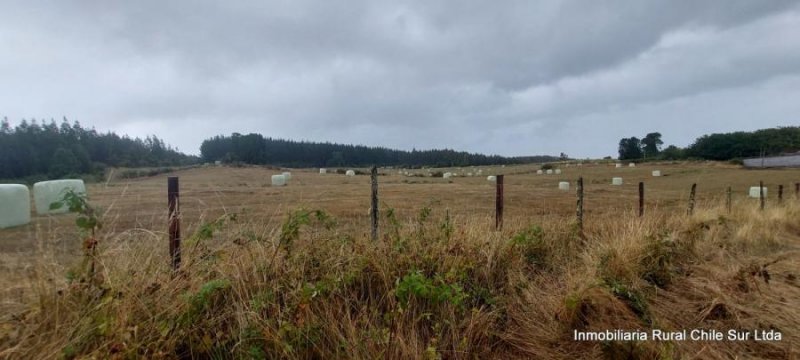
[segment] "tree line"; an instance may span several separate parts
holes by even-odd
[[[93,129],[83,128],[77,120],[71,123],[65,118],[59,125],[54,121],[23,120],[13,128],[6,117],[0,123],[0,179],[33,177],[38,178],[57,178],[93,173],[102,173],[106,166],[119,167],[146,167],[186,165],[198,162],[197,158],[183,154],[174,149],[156,136],[149,136],[144,139],[120,136],[112,132],[100,133]]]
[[[290,167],[317,167],[368,166],[372,165],[413,167],[430,166],[442,167],[451,166],[462,166],[556,161],[557,157],[550,156],[506,157],[455,151],[450,149],[436,150],[416,150],[408,151],[359,145],[352,145],[275,139],[252,133],[244,135],[234,132],[231,136],[220,135],[204,140],[201,146],[201,157],[205,162],[220,161],[227,163],[267,164]]]
[[[779,127],[747,132],[715,133],[699,137],[692,144],[685,148],[681,148],[671,145],[662,150],[661,134],[657,132],[648,134],[642,139],[635,137],[620,139],[618,151],[620,160],[655,159],[671,160],[694,159],[717,160],[721,161],[763,156],[771,156],[800,151],[800,127]]]

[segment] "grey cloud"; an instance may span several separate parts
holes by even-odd
[[[762,95],[793,90],[791,81],[800,71],[800,12],[797,1],[519,1],[399,2],[359,0],[346,2],[288,1],[158,1],[112,2],[103,1],[23,3],[5,6],[0,16],[0,40],[5,52],[0,58],[0,114],[10,118],[67,116],[104,129],[143,135],[155,132],[185,151],[196,153],[202,138],[221,133],[256,131],[271,136],[412,148],[448,147],[509,155],[567,152],[577,156],[607,155],[621,136],[644,135],[627,131],[661,130],[667,142],[684,144],[702,133],[730,129],[721,118],[695,119],[704,102],[740,111],[704,110],[732,117],[730,123],[745,124],[740,107],[746,104],[765,119],[764,127],[793,123],[780,100]],[[667,131],[658,128],[667,123],[685,130]],[[578,137],[584,128],[592,128],[593,137]]]

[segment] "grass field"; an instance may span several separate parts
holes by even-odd
[[[564,167],[561,175],[536,175],[537,166],[483,167],[483,176],[444,178],[400,176],[395,168],[380,170],[381,240],[377,245],[368,241],[369,176],[319,175],[317,169],[293,169],[289,187],[269,187],[269,177],[279,170],[255,167],[204,167],[139,179],[113,180],[88,186],[90,202],[102,211],[104,226],[99,235],[101,279],[67,280],[66,275],[80,260],[82,238],[74,224],[74,215],[36,217],[30,225],[0,231],[0,254],[3,292],[0,355],[9,358],[69,358],[84,355],[124,358],[236,357],[341,358],[575,358],[727,358],[732,357],[797,358],[800,352],[800,289],[797,282],[800,208],[793,187],[800,179],[800,170],[745,170],[731,164],[709,163],[651,164],[615,169],[612,163]],[[774,329],[784,334],[780,342],[663,342],[611,343],[571,341],[572,330],[635,329]],[[168,270],[166,230],[166,176],[180,176],[185,266],[176,278]],[[494,231],[494,184],[485,180],[488,174],[505,174],[505,225],[503,231]],[[582,175],[585,183],[586,231],[580,235],[574,226],[575,204],[574,180]],[[768,189],[767,211],[758,211],[758,199],[747,199],[747,189],[763,180]],[[646,183],[645,219],[635,217],[639,180]],[[685,216],[691,184],[698,183],[696,214]],[[729,215],[723,205],[727,186],[734,190],[734,211]],[[329,218],[296,212],[300,209],[323,210]],[[777,204],[777,184],[785,185],[784,204]],[[571,191],[558,191],[558,181],[571,181]],[[624,186],[610,186],[614,176],[624,177]],[[663,177],[650,177],[653,169],[662,170]]]
[[[698,164],[649,164],[631,168],[616,169],[610,164],[563,168],[561,175],[535,175],[538,166],[483,167],[483,176],[457,177],[450,180],[428,177],[408,177],[397,174],[397,170],[382,169],[379,181],[381,206],[394,208],[403,217],[413,216],[421,207],[429,207],[438,211],[449,209],[454,216],[484,216],[493,222],[495,192],[493,183],[486,181],[487,174],[505,174],[505,215],[510,218],[520,217],[534,220],[536,216],[572,216],[575,211],[575,181],[580,175],[585,178],[587,218],[591,221],[591,214],[629,212],[637,207],[638,181],[646,182],[646,204],[649,211],[685,209],[691,184],[698,183],[697,199],[699,204],[721,202],[729,185],[734,189],[734,199],[745,199],[749,187],[764,181],[769,190],[768,203],[776,201],[777,184],[784,184],[787,199],[794,196],[794,183],[800,181],[800,170],[744,170],[737,166],[710,162]],[[301,207],[323,209],[336,217],[366,224],[370,200],[369,176],[348,177],[335,174],[319,175],[317,169],[293,169],[290,187],[270,187],[270,176],[280,170],[255,167],[244,168],[206,167],[132,180],[119,179],[106,183],[89,184],[90,201],[104,212],[107,225],[115,230],[143,229],[162,233],[166,225],[166,176],[179,176],[181,183],[181,206],[185,225],[191,227],[224,214],[246,211],[249,215],[270,222],[280,222],[289,210]],[[12,229],[0,230],[0,251],[5,253],[33,249],[41,239],[70,238],[74,229],[71,216],[35,216],[31,225]],[[558,191],[558,181],[571,181],[571,191]],[[611,186],[611,177],[624,177],[624,186]],[[652,177],[650,172],[655,169],[661,169],[665,176]],[[427,174],[427,170],[410,170],[417,174]],[[455,169],[434,169],[438,171],[455,171]]]

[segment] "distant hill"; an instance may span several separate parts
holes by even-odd
[[[438,167],[501,164],[510,164],[557,161],[559,157],[551,156],[504,157],[496,155],[486,155],[446,149],[436,150],[415,150],[409,151],[359,145],[297,141],[268,138],[253,133],[245,135],[234,133],[230,136],[216,136],[204,141],[201,146],[201,156],[204,161],[242,162],[249,164],[266,164],[291,167],[325,167],[352,166],[356,167],[376,165],[381,166],[402,166],[409,167],[432,166]]]

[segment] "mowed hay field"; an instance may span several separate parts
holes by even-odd
[[[399,175],[397,169],[380,169],[379,181],[381,239],[377,245],[369,241],[370,176],[319,175],[318,169],[293,169],[288,187],[270,187],[270,176],[282,171],[260,167],[201,167],[153,177],[88,184],[89,201],[101,211],[104,226],[99,235],[102,280],[67,283],[66,274],[80,260],[82,236],[74,225],[74,215],[36,216],[30,225],[0,231],[3,327],[0,336],[0,355],[10,358],[69,358],[84,355],[125,358],[235,357],[456,358],[490,357],[513,358],[653,358],[726,358],[738,354],[759,358],[797,358],[800,339],[800,293],[797,282],[800,212],[793,185],[800,180],[800,170],[746,170],[730,164],[707,162],[614,167],[614,163],[561,166],[562,175],[536,175],[537,165],[466,167],[464,173],[482,169],[482,176],[449,178]],[[784,336],[781,342],[674,342],[608,343],[571,341],[572,330],[656,328],[675,330],[697,328],[779,329]],[[183,274],[175,278],[168,269],[166,176],[179,176],[181,213],[185,246]],[[505,227],[494,231],[495,186],[485,176],[505,174]],[[585,234],[578,234],[573,223],[576,209],[575,180],[582,175],[585,188]],[[759,212],[757,199],[747,198],[747,190],[762,181],[768,189],[767,211]],[[321,210],[336,222],[335,226],[293,216],[300,209]],[[645,219],[636,218],[639,180],[646,183]],[[686,216],[690,186],[697,183],[696,214]],[[727,187],[733,188],[734,212],[728,215],[724,206]],[[784,185],[784,204],[777,204],[777,184]],[[569,191],[557,190],[559,180],[572,183]],[[611,177],[624,177],[623,186],[611,186]],[[408,170],[425,176],[428,170]],[[662,177],[650,176],[658,168]]]
[[[614,163],[561,167],[562,175],[537,175],[538,165],[468,167],[431,169],[435,172],[484,172],[479,176],[462,176],[446,179],[430,177],[425,169],[403,170],[419,176],[398,175],[398,169],[379,169],[379,197],[381,209],[392,208],[400,218],[412,218],[425,206],[438,213],[448,210],[452,216],[470,217],[470,221],[494,223],[495,201],[495,183],[486,180],[487,175],[505,174],[505,218],[536,222],[537,217],[572,217],[576,210],[576,179],[584,177],[586,222],[591,222],[594,215],[626,215],[638,210],[638,182],[645,182],[646,213],[686,211],[691,185],[698,183],[696,199],[698,208],[723,204],[728,185],[733,188],[733,201],[750,201],[757,207],[757,200],[747,198],[748,189],[763,180],[768,191],[767,206],[777,202],[777,185],[782,183],[787,201],[794,198],[794,184],[800,181],[800,170],[746,170],[734,165],[707,162],[682,164],[647,164],[634,167],[614,168]],[[167,217],[167,176],[178,176],[180,180],[180,204],[185,233],[191,233],[198,225],[215,219],[224,214],[241,213],[266,223],[279,224],[290,211],[300,208],[321,209],[368,232],[371,189],[369,175],[348,176],[332,173],[321,175],[317,169],[290,169],[293,178],[286,187],[270,187],[270,176],[286,171],[261,167],[203,167],[145,178],[116,180],[88,185],[89,201],[103,213],[106,231],[114,233],[139,229],[166,235]],[[75,238],[74,215],[34,216],[30,225],[0,231],[0,252],[7,254],[25,253]],[[559,181],[570,181],[570,191],[557,190]],[[623,186],[611,186],[612,177],[624,177]],[[651,171],[662,170],[662,177],[651,177]],[[367,174],[370,169],[359,169]]]
[[[634,167],[614,168],[614,164],[585,164],[581,166],[562,167],[561,175],[536,175],[537,165],[474,167],[483,171],[481,176],[461,176],[448,179],[430,177],[425,169],[403,170],[420,176],[400,176],[397,169],[379,169],[379,197],[382,208],[392,208],[404,217],[413,216],[424,206],[440,212],[448,209],[454,216],[485,217],[485,221],[494,222],[495,184],[486,180],[487,175],[505,174],[505,218],[529,218],[535,222],[535,216],[573,216],[575,212],[575,183],[578,177],[584,177],[586,221],[591,221],[592,214],[619,214],[635,211],[638,204],[638,182],[643,181],[646,186],[646,205],[648,212],[686,210],[691,184],[698,183],[697,206],[714,205],[723,201],[727,187],[732,186],[734,200],[745,200],[750,186],[757,186],[761,180],[768,189],[768,205],[777,201],[777,184],[783,184],[786,199],[794,198],[794,183],[800,182],[800,170],[745,170],[738,166],[709,162],[682,164],[647,164]],[[165,232],[167,213],[167,176],[180,177],[181,212],[185,226],[191,227],[226,213],[245,213],[268,222],[280,222],[290,210],[299,208],[322,209],[339,218],[367,224],[370,201],[370,178],[367,174],[349,177],[336,173],[319,174],[317,169],[272,169],[260,167],[203,167],[146,178],[115,180],[105,183],[88,184],[89,201],[102,211],[106,224],[116,230],[143,229],[159,232]],[[42,239],[57,239],[75,234],[71,216],[34,216],[31,225],[0,231],[0,251],[5,253],[31,249]],[[270,187],[270,176],[291,170],[292,179],[286,187]],[[570,191],[560,191],[557,186],[560,181],[570,181]],[[623,186],[611,186],[612,177],[624,177]],[[437,168],[433,172],[458,172],[458,168]],[[651,177],[651,171],[662,170],[663,177]],[[462,170],[476,172],[471,166]],[[359,169],[368,174],[370,169]]]

